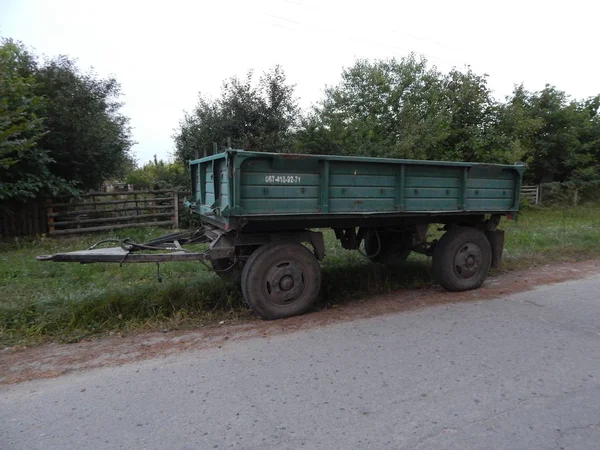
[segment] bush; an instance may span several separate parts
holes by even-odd
[[[175,189],[183,191],[190,191],[190,183],[189,172],[185,170],[184,164],[177,162],[164,162],[163,160],[157,161],[155,156],[155,162],[149,162],[140,168],[137,168],[128,173],[126,177],[126,183],[133,184],[136,188],[149,189]]]
[[[546,183],[541,185],[542,204],[545,206],[557,206],[595,204],[600,204],[600,180],[577,182],[561,182]]]

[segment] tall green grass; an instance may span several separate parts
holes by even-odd
[[[169,329],[196,326],[207,321],[229,319],[234,320],[248,315],[238,287],[234,282],[225,282],[200,263],[194,262],[164,264],[160,266],[163,283],[156,282],[156,264],[80,264],[37,262],[35,256],[85,248],[101,239],[128,237],[140,243],[163,234],[166,230],[152,229],[131,229],[108,235],[97,235],[66,239],[17,239],[0,244],[0,343],[4,345],[54,339],[70,341],[92,334],[104,332],[125,332],[138,329]],[[600,207],[555,210],[551,209],[528,209],[521,213],[518,221],[503,221],[501,227],[506,230],[504,271],[547,262],[590,258],[600,256]],[[317,308],[332,303],[350,302],[366,294],[390,292],[400,288],[417,288],[432,284],[427,257],[412,254],[407,264],[400,269],[371,264],[357,252],[342,249],[331,232],[326,231],[327,256],[322,263],[323,274],[322,295]]]

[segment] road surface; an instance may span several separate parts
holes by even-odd
[[[13,449],[281,449],[586,449],[600,449],[600,275],[540,288],[504,298],[435,306],[341,323],[293,333],[233,342],[222,346],[113,367],[90,370],[54,378],[6,386],[0,391],[0,449]]]

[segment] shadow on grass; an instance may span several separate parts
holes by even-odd
[[[424,258],[408,260],[403,266],[392,267],[375,264],[364,261],[344,266],[338,265],[323,268],[323,274],[321,292],[321,299],[318,306],[324,306],[334,304],[348,304],[365,295],[386,293],[403,288],[418,288],[432,284],[429,262]]]

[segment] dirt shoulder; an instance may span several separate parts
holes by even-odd
[[[0,384],[11,384],[34,379],[55,377],[74,371],[125,364],[131,362],[169,355],[183,351],[219,347],[228,342],[257,338],[267,338],[274,335],[309,329],[339,322],[371,317],[439,304],[484,300],[525,291],[541,285],[577,279],[600,272],[600,259],[580,262],[551,264],[489,278],[480,290],[457,293],[450,293],[438,287],[400,290],[390,294],[361,298],[344,305],[297,317],[269,322],[257,320],[251,320],[239,323],[215,325],[192,331],[183,331],[140,333],[123,336],[109,336],[86,340],[73,344],[50,343],[31,348],[9,347],[0,351]]]

